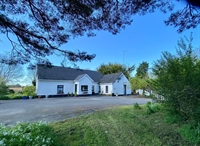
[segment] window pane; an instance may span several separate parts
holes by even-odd
[[[61,94],[65,92],[63,92],[64,86],[64,85],[57,85],[57,93]]]
[[[81,87],[81,91],[88,91],[88,85],[82,85]]]

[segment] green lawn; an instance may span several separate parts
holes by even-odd
[[[147,115],[147,110],[144,105],[141,110],[134,110],[132,106],[124,106],[122,107],[118,107],[96,112],[95,113],[72,119],[66,120],[61,122],[51,123],[50,125],[53,129],[54,134],[58,137],[59,145],[80,146],[88,146],[92,145],[103,146],[190,146],[195,145],[190,143],[185,140],[178,134],[177,130],[180,125],[176,124],[170,124],[165,122],[165,113],[162,111]]]

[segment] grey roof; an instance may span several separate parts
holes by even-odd
[[[74,80],[82,76],[79,75],[82,75],[86,74],[95,82],[100,82],[100,80],[103,76],[102,74],[96,71],[87,70],[64,67],[55,66],[47,67],[43,65],[37,65],[37,73],[38,79],[42,79],[57,80]]]
[[[80,79],[87,74],[82,74],[78,76],[77,76],[75,80],[79,80]]]
[[[103,83],[112,83],[123,73],[121,72],[117,73],[116,73],[105,75],[104,75],[100,82]]]

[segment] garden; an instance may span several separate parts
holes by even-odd
[[[0,81],[0,100],[4,100],[17,99],[28,99],[37,98],[35,90],[36,90],[35,86],[27,86],[23,87],[22,93],[21,91],[15,91],[11,89],[10,90],[3,81]]]

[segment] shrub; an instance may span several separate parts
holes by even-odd
[[[152,70],[156,78],[153,82],[153,86],[155,91],[163,98],[157,99],[167,107],[170,112],[178,114],[182,116],[188,120],[194,121],[200,121],[200,84],[200,61],[192,49],[192,36],[189,41],[186,37],[186,41],[188,41],[188,45],[186,44],[184,39],[179,39],[178,44],[177,55],[173,55],[168,52],[164,52],[159,60],[155,62],[154,66]]]
[[[13,127],[8,127],[1,125],[0,126],[0,145],[14,145],[18,146],[31,145],[56,145],[56,142],[54,136],[51,132],[51,129],[46,123],[42,122],[37,122],[37,123],[30,124],[32,123],[23,123],[25,124],[19,123]]]
[[[9,93],[15,94],[14,93],[16,92],[12,89],[9,89]]]
[[[0,98],[5,98],[5,94],[6,96],[8,92],[8,86],[7,88],[6,84],[3,79],[0,78]]]
[[[155,113],[159,111],[161,110],[159,109],[161,109],[159,104],[154,103],[152,104],[151,102],[147,102],[146,106],[147,108],[147,114],[150,114]]]
[[[179,132],[181,136],[188,140],[188,141],[193,143],[196,144],[200,144],[200,124],[199,124],[196,126],[194,126],[190,124],[186,124],[184,125],[180,128],[179,128],[178,132]]]
[[[23,89],[23,95],[28,96],[36,96],[36,91],[35,93],[36,89],[35,86],[25,86]]]
[[[22,99],[24,97],[21,95],[17,95],[12,98],[13,99]]]
[[[10,99],[9,96],[5,95],[1,95],[3,96],[0,96],[0,100],[9,100]]]

